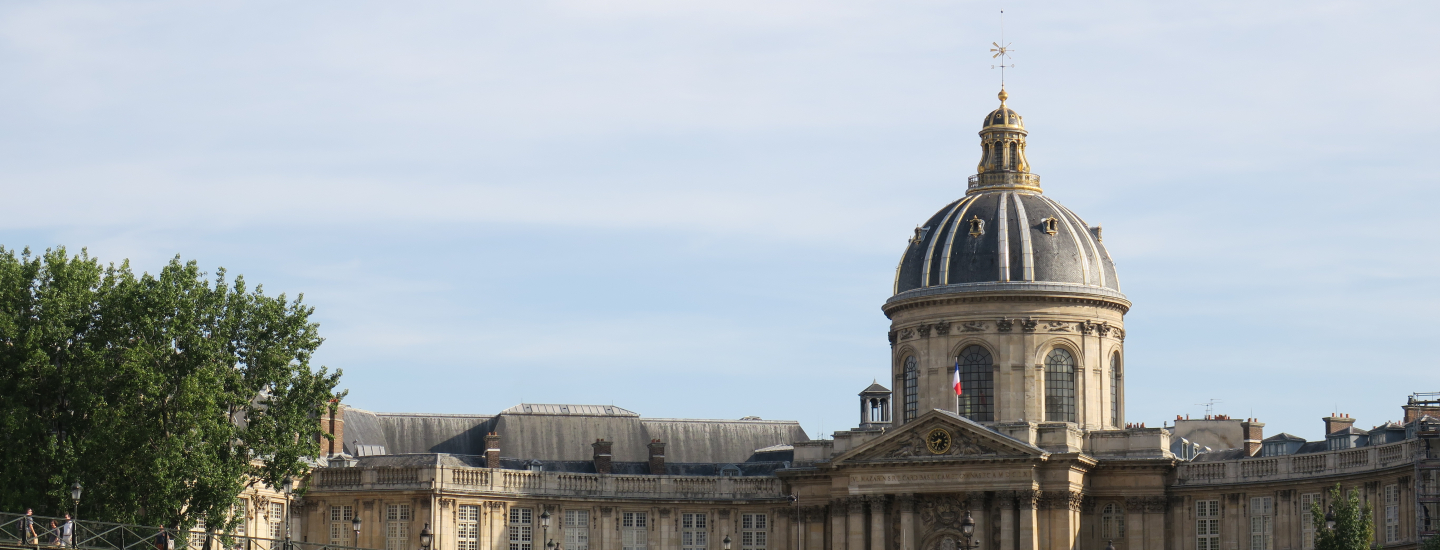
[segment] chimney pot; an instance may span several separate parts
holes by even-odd
[[[664,475],[666,472],[665,443],[658,439],[654,439],[648,446],[649,452],[649,472],[653,475]]]
[[[500,468],[500,436],[495,432],[489,432],[486,437],[486,448],[485,455],[487,468]]]
[[[602,474],[608,474],[612,473],[612,452],[613,442],[598,439],[592,444],[594,465],[597,473]]]

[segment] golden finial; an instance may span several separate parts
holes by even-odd
[[[1002,86],[1002,90],[998,93],[998,97],[1002,105],[1003,105],[1008,98],[1008,95]]]

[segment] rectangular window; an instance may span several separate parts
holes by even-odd
[[[1220,530],[1219,500],[1199,500],[1195,504],[1197,541],[1196,550],[1220,550],[1219,540]]]
[[[918,372],[917,359],[913,356],[909,356],[905,358],[903,375],[904,393],[904,414],[903,421],[906,422],[915,419],[918,413]]]
[[[278,540],[283,538],[284,514],[284,504],[276,502],[271,502],[267,516],[270,538]]]
[[[354,517],[353,507],[348,505],[342,506],[330,506],[330,544],[337,546],[354,546],[351,542],[352,521]]]
[[[1251,544],[1249,550],[1273,550],[1273,497],[1252,497],[1250,501]]]
[[[647,546],[648,527],[647,522],[647,514],[643,512],[624,512],[622,518],[622,550],[645,550]]]
[[[1312,513],[1312,508],[1320,502],[1320,493],[1308,493],[1300,495],[1300,521],[1302,529],[1302,550],[1314,550],[1315,546],[1315,526]]]
[[[1384,488],[1385,522],[1385,541],[1388,543],[1400,542],[1399,507],[1399,489],[1398,485],[1389,485]]]
[[[409,536],[408,529],[411,518],[411,506],[407,504],[391,504],[387,506],[386,519],[386,550],[407,550]]]
[[[509,519],[509,550],[532,550],[533,546],[532,530],[533,526],[533,510],[528,508],[511,508]]]
[[[681,521],[681,550],[704,550],[708,545],[707,515],[703,513],[683,513]]]
[[[768,518],[766,514],[741,514],[741,550],[765,550],[768,546]]]
[[[478,522],[480,515],[478,505],[461,505],[458,507],[456,531],[457,550],[478,550]]]
[[[569,550],[588,550],[589,522],[589,510],[566,510],[564,517],[564,549]]]
[[[237,501],[232,510],[233,517],[238,521],[235,530],[235,534],[239,536],[248,536],[247,525],[247,516],[248,500],[241,499]]]

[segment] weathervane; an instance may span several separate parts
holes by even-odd
[[[1004,88],[1004,69],[1008,67],[1005,63],[1010,57],[1010,43],[1000,44],[1004,41],[1004,12],[1002,8],[1001,13],[1001,37],[999,42],[992,42],[993,48],[989,51],[994,52],[991,59],[998,59],[998,65],[992,65],[991,69],[1000,68],[1002,92]],[[1013,62],[1008,68],[1014,68]]]

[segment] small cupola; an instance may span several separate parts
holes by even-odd
[[[977,174],[971,177],[968,192],[973,193],[989,189],[1006,188],[1040,192],[1039,177],[1032,173],[1025,153],[1027,133],[1021,116],[1005,104],[1009,94],[1002,89],[998,95],[1001,105],[985,117],[983,127],[979,134],[981,138],[982,156],[977,168]]]
[[[859,393],[861,404],[861,417],[860,428],[865,429],[883,428],[891,425],[891,410],[890,401],[892,392],[883,386],[879,385],[877,381],[872,381],[871,385]]]

